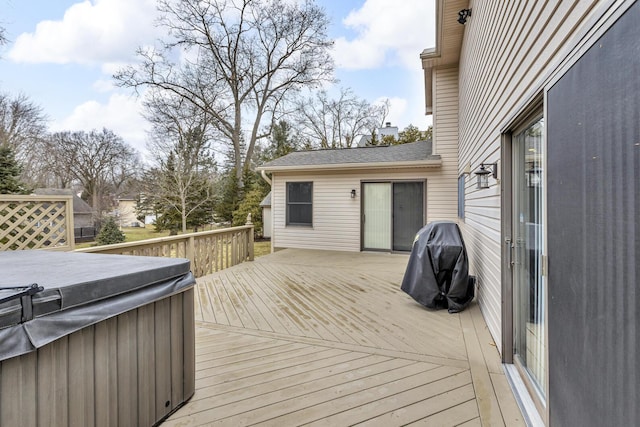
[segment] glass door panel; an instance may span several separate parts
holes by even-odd
[[[545,402],[546,378],[546,350],[545,329],[546,279],[543,275],[542,265],[543,261],[544,227],[544,181],[542,172],[544,164],[545,148],[543,138],[543,119],[541,118],[513,138],[513,199],[514,267],[513,272],[514,300],[514,352],[515,358],[525,371],[542,402]]]
[[[363,243],[364,249],[370,249],[391,250],[391,240],[392,212],[391,205],[392,201],[391,194],[391,183],[363,183]]]
[[[398,251],[410,251],[416,234],[424,225],[424,182],[397,182],[393,184],[393,250]]]

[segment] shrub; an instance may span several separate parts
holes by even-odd
[[[121,243],[125,241],[125,237],[124,233],[120,230],[115,221],[114,218],[110,217],[104,222],[100,231],[96,239],[97,245],[106,245],[118,243]]]

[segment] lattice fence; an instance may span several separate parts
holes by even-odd
[[[11,195],[1,194],[0,199],[0,251],[13,250],[36,249],[74,250],[73,206],[72,196]]]

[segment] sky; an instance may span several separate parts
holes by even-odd
[[[152,45],[162,34],[162,30],[154,25],[156,0],[0,0],[0,26],[5,28],[9,42],[0,48],[0,91],[12,95],[23,94],[43,109],[51,131],[101,129],[105,127],[112,130],[141,152],[145,150],[147,124],[140,114],[140,100],[129,90],[115,87],[112,74],[127,64],[135,63],[135,51],[140,46]],[[424,82],[419,55],[422,50],[435,45],[435,0],[316,0],[326,11],[331,20],[329,35],[335,42],[332,53],[336,64],[335,77],[339,80],[337,87],[351,88],[356,95],[373,103],[389,98],[391,107],[387,120],[401,130],[410,124],[426,129],[432,119],[424,115]]]

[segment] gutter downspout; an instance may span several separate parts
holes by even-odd
[[[261,176],[271,187],[272,183],[272,182],[270,178],[266,175],[266,171],[265,170],[261,170]]]

